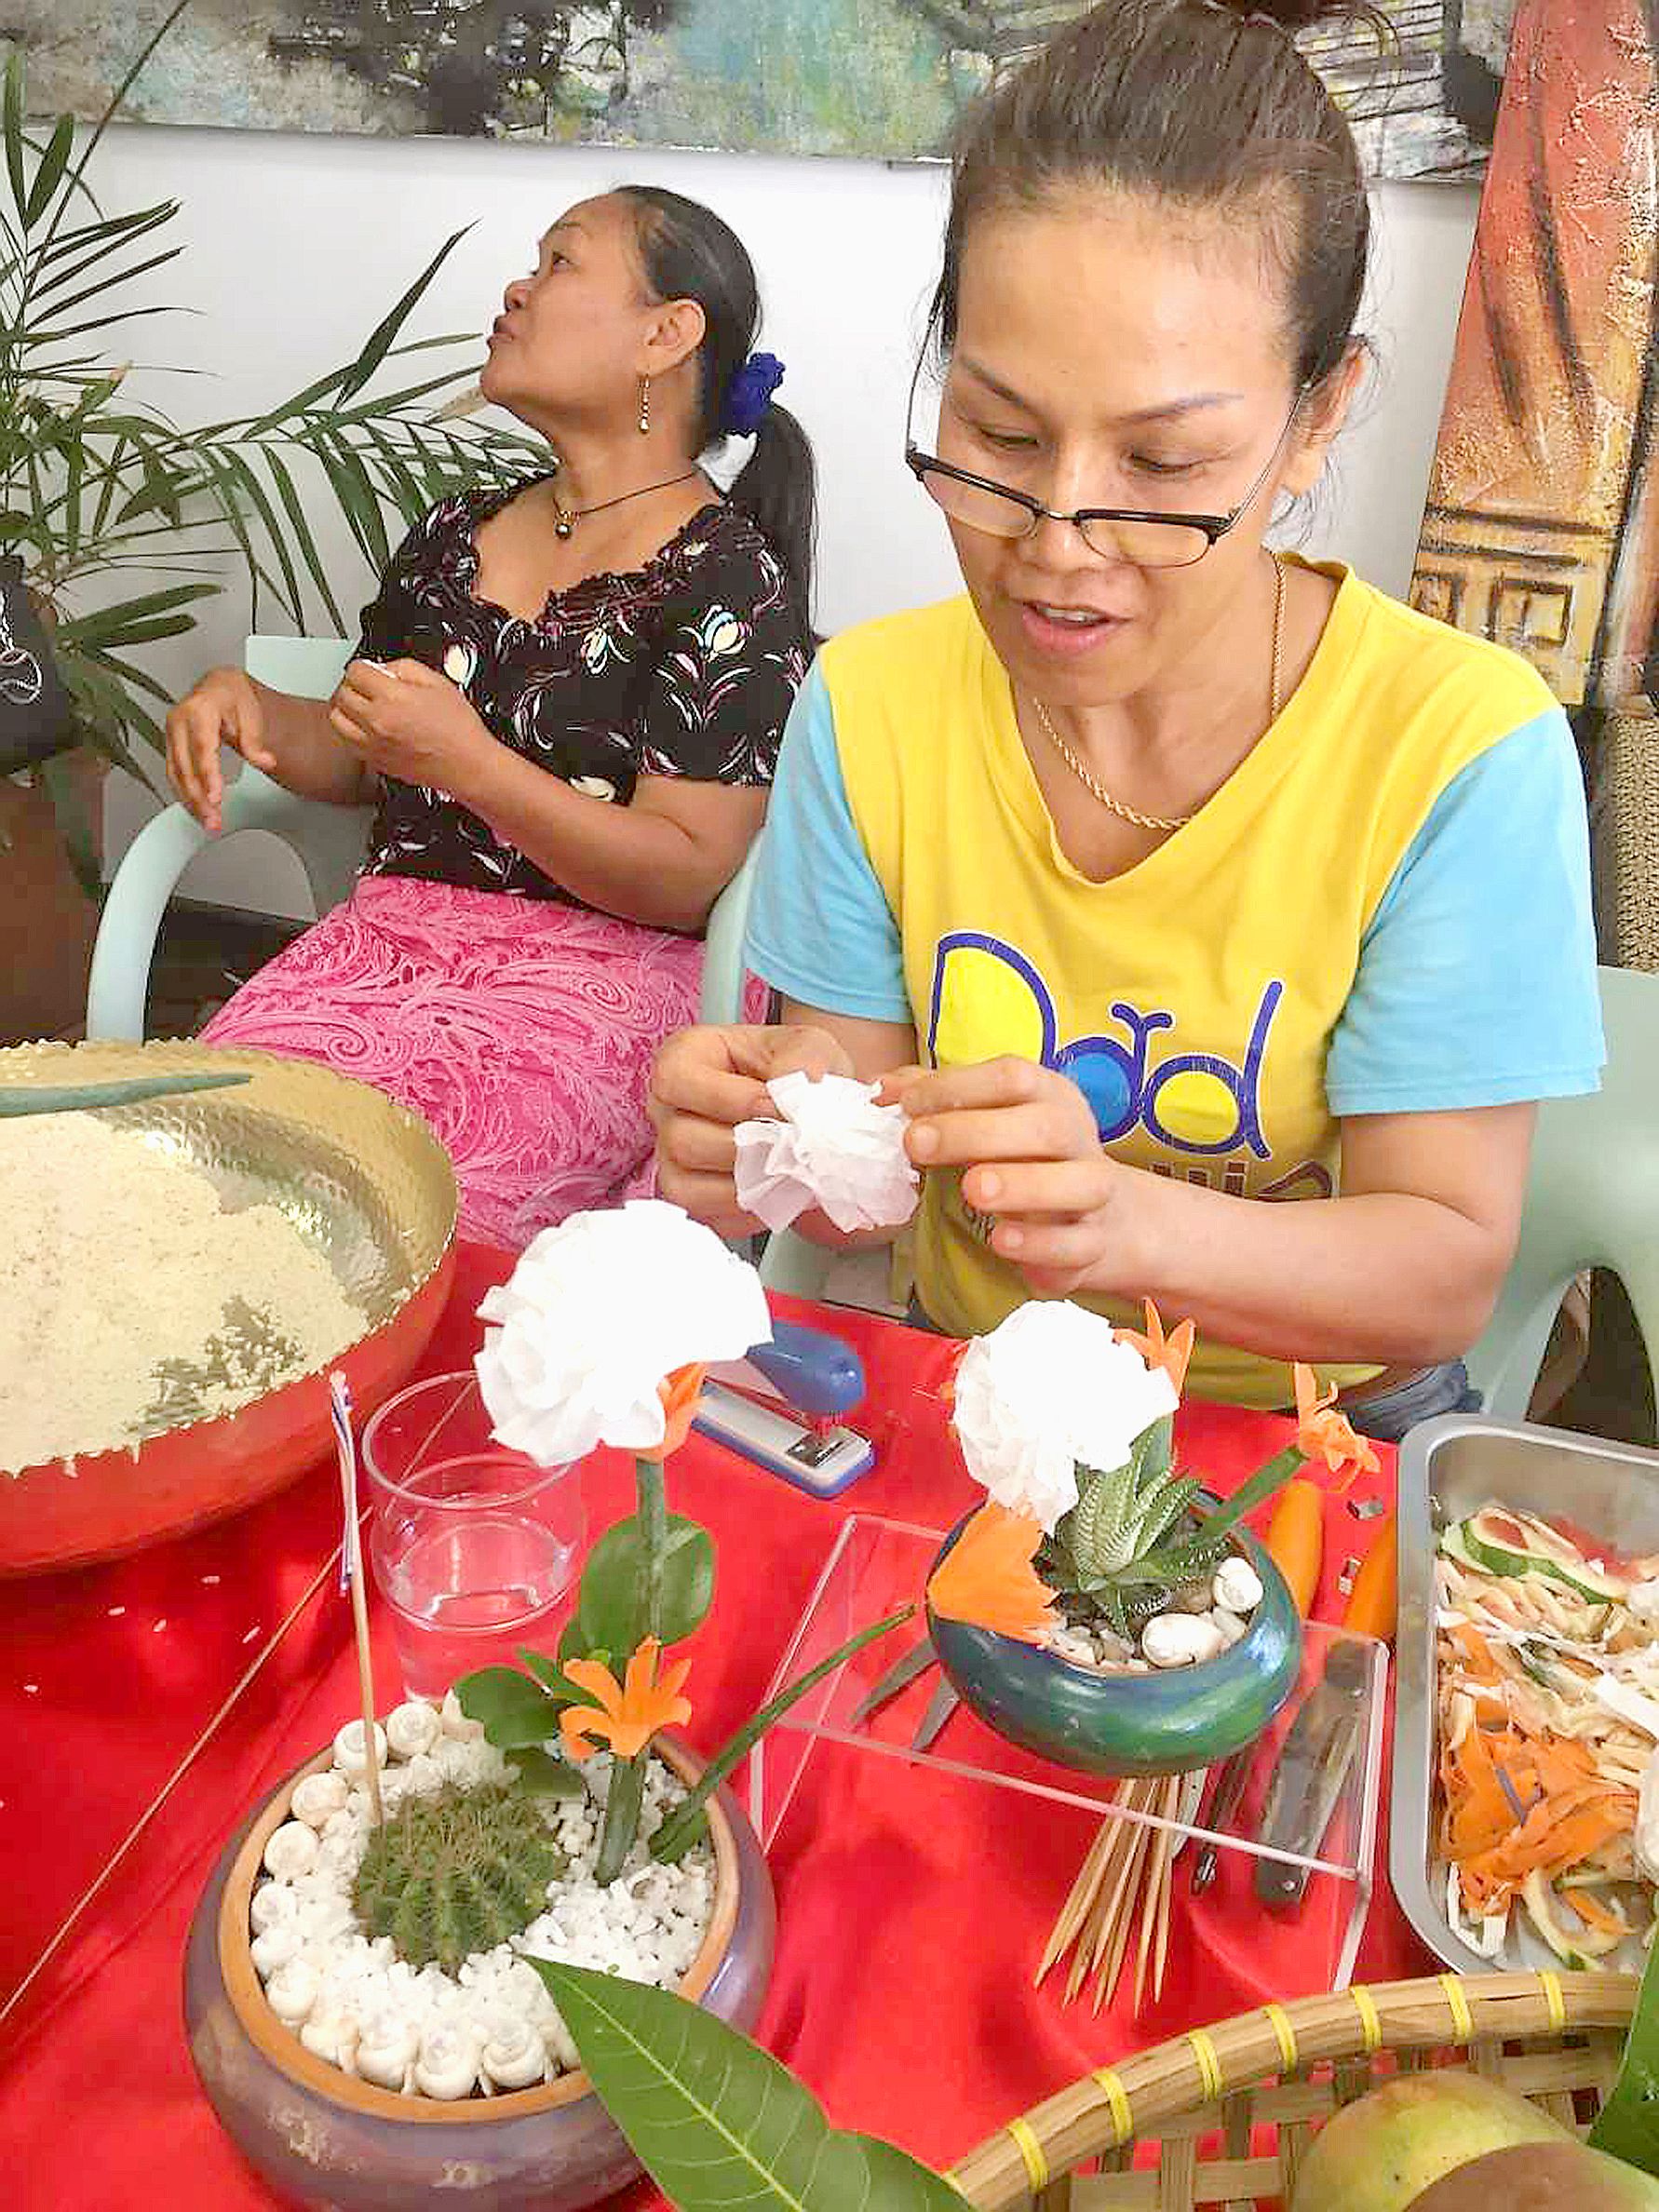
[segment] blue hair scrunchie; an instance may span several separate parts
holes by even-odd
[[[750,355],[733,374],[727,388],[720,426],[728,435],[751,436],[757,433],[770,407],[773,394],[785,377],[784,364],[770,353],[759,352]]]

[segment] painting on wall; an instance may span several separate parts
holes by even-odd
[[[1477,226],[1411,593],[1419,608],[1528,654],[1566,707],[1609,709],[1651,688],[1659,668],[1659,486],[1654,442],[1659,393],[1659,0],[1522,0]]]
[[[128,96],[130,115],[163,123],[354,133],[486,135],[622,146],[668,146],[907,160],[940,157],[964,101],[1082,9],[1082,0],[195,0]],[[1351,114],[1374,172],[1392,178],[1465,178],[1482,168],[1490,140],[1514,0],[1382,0],[1396,37],[1388,53],[1359,27],[1310,33],[1305,47]],[[44,111],[97,115],[166,9],[167,0],[0,0],[0,50],[12,41],[29,55],[31,92]]]

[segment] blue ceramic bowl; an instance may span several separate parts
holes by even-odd
[[[1287,1585],[1264,1549],[1248,1531],[1236,1531],[1237,1545],[1262,1581],[1264,1593],[1245,1637],[1220,1656],[1198,1666],[1143,1674],[1097,1675],[1041,1648],[928,1612],[931,1635],[943,1672],[966,1706],[998,1734],[1056,1763],[1108,1777],[1164,1775],[1204,1767],[1248,1746],[1266,1729],[1298,1679],[1302,1642],[1302,1624]],[[957,1542],[966,1519],[948,1538],[940,1558]]]

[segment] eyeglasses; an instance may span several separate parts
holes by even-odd
[[[1045,519],[1072,524],[1098,556],[1145,569],[1177,569],[1195,564],[1239,522],[1265,488],[1307,396],[1308,386],[1299,387],[1291,411],[1261,473],[1231,511],[1221,514],[1177,514],[1113,508],[1085,508],[1068,514],[1054,510],[1028,493],[964,469],[919,448],[909,434],[922,363],[912,379],[907,418],[906,464],[936,504],[953,520],[1009,542],[1030,537]]]

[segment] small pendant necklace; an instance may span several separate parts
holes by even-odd
[[[654,492],[690,481],[700,472],[694,466],[671,478],[649,484],[615,497],[583,507],[568,508],[561,505],[555,491],[552,494],[556,513],[555,534],[561,540],[570,540],[579,520]]]
[[[1041,727],[1064,762],[1098,802],[1116,817],[1142,830],[1170,833],[1194,819],[1191,814],[1170,818],[1141,813],[1112,795],[1066,743],[1043,703],[1033,698],[1032,704]],[[1269,728],[1278,721],[1282,704],[1282,635],[1286,591],[1284,568],[1276,554],[1270,554],[1275,568],[1275,592],[1273,628]]]

